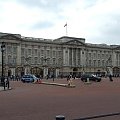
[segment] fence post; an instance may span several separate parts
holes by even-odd
[[[65,116],[61,115],[57,115],[56,118],[56,120],[65,120]]]

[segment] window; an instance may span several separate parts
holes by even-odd
[[[31,55],[32,54],[32,50],[30,49],[28,49],[28,55]]]
[[[44,54],[44,50],[41,50],[41,56],[45,55]]]
[[[47,65],[50,65],[50,59],[47,59]]]
[[[11,54],[12,52],[12,47],[11,46],[7,46],[7,50],[8,54]]]
[[[102,66],[105,66],[105,63],[103,59],[102,62]]]
[[[93,61],[93,65],[95,68],[96,64],[96,60]]]
[[[13,48],[13,54],[17,54],[17,47],[15,45]]]
[[[21,63],[24,64],[24,57],[21,58]]]
[[[37,56],[38,52],[38,50],[36,48],[34,51],[34,55]]]
[[[89,57],[91,60],[91,53],[89,53]]]
[[[47,56],[51,57],[50,56],[50,50],[47,50]]]
[[[14,57],[12,63],[14,65],[16,65],[16,57]]]
[[[102,59],[104,59],[104,54],[102,54]]]
[[[56,52],[54,50],[53,53],[53,57],[55,57]]]
[[[53,65],[57,64],[56,63],[55,58],[53,58]]]
[[[34,63],[37,64],[38,64],[38,58],[36,56],[34,59]]]
[[[21,50],[21,55],[25,56],[24,55],[25,53],[25,49],[23,47]]]
[[[8,56],[8,64],[11,64],[12,58],[11,56]]]
[[[62,65],[62,59],[60,57],[58,60],[58,65]]]
[[[91,60],[89,60],[89,66],[91,66]]]
[[[93,57],[96,58],[96,53],[93,53]]]
[[[31,56],[28,61],[28,64],[31,64]]]
[[[100,67],[101,66],[100,61],[99,59],[98,61],[98,67]]]
[[[100,59],[100,54],[98,54],[98,59]]]

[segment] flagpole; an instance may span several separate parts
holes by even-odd
[[[68,32],[67,29],[67,24],[66,26],[66,37]]]
[[[66,27],[66,37],[68,33],[67,28],[67,21],[66,24],[63,26]]]

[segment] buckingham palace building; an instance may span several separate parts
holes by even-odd
[[[21,76],[25,74],[34,74],[37,76],[46,77],[47,75],[51,76],[53,75],[56,77],[63,76],[63,77],[68,75],[69,74],[75,75],[76,77],[86,73],[98,74],[105,75],[109,73],[115,75],[120,75],[120,46],[118,45],[95,44],[91,43],[87,43],[85,42],[85,38],[80,38],[65,36],[55,39],[34,38],[32,37],[25,37],[18,34],[0,33],[0,45],[5,44],[5,48],[4,53],[0,52],[0,76],[2,72],[3,69],[4,71],[4,75],[6,76],[17,75]],[[3,61],[2,58],[2,54],[3,56]],[[1,67],[4,66],[4,68]]]

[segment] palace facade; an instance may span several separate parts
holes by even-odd
[[[69,74],[72,74],[76,76],[79,76],[84,73],[89,73],[105,75],[105,74],[110,73],[115,75],[119,75],[120,73],[120,46],[118,45],[95,44],[85,43],[85,38],[79,38],[64,36],[57,39],[51,40],[53,39],[36,38],[28,37],[24,37],[19,34],[0,33],[0,44],[5,43],[4,60],[4,75],[10,76],[13,75],[17,75],[21,76],[24,74],[35,74],[35,75],[44,77],[48,75],[50,76],[54,75],[56,77],[61,76],[65,76]],[[0,51],[0,75],[2,71],[2,66],[1,53]]]

